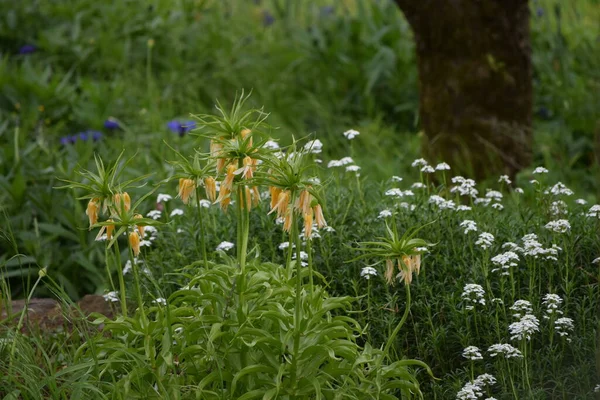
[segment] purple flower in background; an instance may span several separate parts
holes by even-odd
[[[88,134],[91,135],[92,140],[95,142],[96,142],[102,138],[102,133],[98,131],[88,131]]]
[[[89,137],[88,132],[81,132],[79,133],[78,134],[78,139],[82,141],[87,141]]]
[[[269,11],[265,10],[263,10],[263,26],[267,27],[271,25],[275,22],[275,18],[274,17]]]
[[[542,17],[544,14],[544,9],[540,7],[537,7],[536,12],[537,17]]]
[[[196,128],[196,123],[193,121],[182,121],[172,120],[167,123],[167,128],[173,132],[178,134],[181,138],[182,137],[191,130]]]
[[[332,6],[324,6],[320,8],[320,16],[322,17],[326,17],[330,15],[333,15],[335,11],[335,8]]]
[[[60,144],[64,146],[66,146],[71,143],[70,142],[69,137],[62,137],[60,140]]]
[[[37,51],[37,48],[33,45],[28,44],[23,46],[19,49],[19,54],[24,55],[31,54]]]
[[[120,128],[120,126],[118,122],[112,118],[108,118],[104,123],[104,127],[107,129],[111,130],[115,130]]]

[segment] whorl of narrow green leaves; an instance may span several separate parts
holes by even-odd
[[[358,242],[358,246],[353,249],[362,253],[351,261],[367,258],[378,258],[382,260],[387,259],[402,259],[403,256],[410,256],[420,254],[419,248],[435,245],[424,240],[415,237],[418,232],[426,226],[434,222],[430,223],[417,228],[413,228],[407,229],[403,235],[399,236],[395,224],[390,228],[386,221],[386,229],[388,233],[389,237],[382,237],[376,238],[380,241],[374,241]]]
[[[220,115],[201,114],[203,115],[192,115],[198,122],[201,130],[207,131],[200,135],[212,139],[217,139],[221,138],[228,139],[233,139],[239,136],[243,129],[249,129],[255,134],[260,134],[262,128],[268,127],[265,121],[269,114],[264,112],[263,109],[251,109],[244,111],[244,105],[252,94],[245,95],[243,89],[241,95],[236,97],[230,111],[225,109],[217,99],[216,109]]]
[[[148,177],[152,174],[140,176],[120,183],[119,179],[127,166],[135,156],[132,157],[122,163],[123,152],[122,151],[114,162],[105,167],[104,163],[98,155],[94,155],[97,172],[81,169],[75,172],[83,178],[83,182],[59,179],[69,184],[61,186],[56,189],[81,189],[86,193],[77,199],[87,199],[98,198],[102,202],[109,200],[117,193],[124,192],[127,187]]]

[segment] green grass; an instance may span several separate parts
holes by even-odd
[[[130,190],[135,199],[177,172],[165,161],[177,158],[167,144],[188,156],[197,148],[208,152],[208,145],[192,134],[179,138],[165,127],[168,121],[214,111],[215,98],[227,104],[243,89],[253,91],[249,103],[270,113],[265,134],[289,145],[293,138],[319,138],[324,144],[322,168],[316,173],[325,184],[326,217],[337,232],[324,232],[314,246],[314,263],[330,296],[357,296],[345,309],[364,329],[355,344],[382,347],[403,314],[404,290],[386,286],[380,277],[367,281],[359,277],[364,264],[349,261],[358,255],[351,249],[355,242],[373,239],[386,233],[378,212],[399,205],[384,194],[394,174],[405,178],[398,186],[404,190],[421,177],[409,164],[419,156],[417,71],[410,28],[392,2],[347,1],[335,4],[333,13],[321,8],[332,2],[261,1],[197,2],[156,1],[144,6],[130,0],[108,5],[92,1],[0,2],[6,11],[0,19],[0,266],[3,299],[27,297],[40,269],[45,267],[56,284],[42,283],[34,295],[49,296],[59,287],[74,300],[85,293],[103,293],[112,287],[105,268],[105,249],[88,229],[82,192],[53,190],[65,179],[78,180],[75,170],[93,168],[94,153],[109,163],[123,150],[132,160],[124,174],[129,179],[153,172],[145,187]],[[425,268],[412,285],[413,302],[408,320],[391,349],[395,361],[404,356],[426,361],[441,381],[417,374],[426,398],[452,398],[471,377],[471,365],[460,355],[465,346],[474,345],[484,350],[501,338],[506,342],[512,317],[490,313],[491,292],[505,300],[505,312],[515,298],[530,299],[542,325],[528,352],[531,392],[523,378],[521,363],[511,370],[520,398],[589,398],[596,383],[594,361],[598,276],[595,266],[597,225],[582,215],[599,197],[596,136],[600,102],[599,24],[600,7],[597,1],[562,2],[546,0],[531,3],[535,99],[534,164],[518,176],[516,185],[525,189],[525,197],[505,192],[503,211],[476,206],[470,217],[497,239],[487,254],[474,245],[475,235],[465,236],[457,225],[464,218],[451,212],[438,212],[417,189],[408,202],[418,208],[412,213],[399,208],[394,221],[401,230],[436,220],[419,235],[437,244],[423,260]],[[31,391],[22,398],[37,398],[36,390],[50,398],[116,393],[122,388],[119,374],[98,375],[104,364],[93,357],[98,353],[70,337],[72,347],[60,348],[66,338],[26,337],[8,332],[4,338],[15,338],[23,371],[0,380],[0,394]],[[186,207],[186,217],[166,218],[174,207],[185,208],[176,200],[167,203],[157,241],[141,256],[152,275],[141,277],[148,306],[154,298],[175,295],[188,280],[206,273],[193,264],[202,256],[197,240],[199,222]],[[548,285],[565,300],[563,311],[576,322],[570,344],[550,333],[540,301],[550,288],[530,288],[531,262],[522,258],[515,273],[515,291],[500,288],[498,277],[482,275],[501,244],[536,231],[545,247],[555,242],[564,249],[557,264],[548,262],[534,267],[545,274],[534,280]],[[542,228],[551,218],[548,199],[528,183],[537,164],[550,168],[545,186],[561,181],[590,203],[585,208],[566,198],[572,230],[568,242]],[[263,204],[250,217],[250,256],[256,271],[273,272],[262,263],[285,264],[284,253],[277,247],[285,238]],[[213,251],[222,240],[236,241],[236,217],[211,208],[206,214],[208,256],[225,271],[227,262]],[[500,380],[492,392],[495,398],[513,398],[506,366],[486,356],[472,365],[475,373],[491,372]],[[481,284],[486,291],[487,311],[477,314],[465,310],[460,296],[466,283]],[[189,383],[153,370],[148,379],[148,359],[137,360],[138,389],[152,380],[178,390]],[[350,155],[361,168],[361,177],[325,168],[328,161]],[[60,138],[90,129],[103,131],[103,139],[60,146]],[[160,323],[152,334],[159,352],[167,324],[154,310],[149,315]],[[111,132],[102,127],[109,116],[118,120],[123,129]],[[18,55],[19,47],[32,42],[39,50],[30,55]],[[479,184],[480,195],[500,185],[493,179]],[[348,142],[341,133],[352,128],[362,133]],[[175,183],[163,184],[158,191],[176,195]],[[156,206],[151,198],[142,204],[144,214]],[[109,256],[113,282],[117,281],[115,261]],[[275,19],[269,27],[263,24],[266,11]],[[558,283],[568,269],[570,282]]]

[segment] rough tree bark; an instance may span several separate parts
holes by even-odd
[[[420,86],[420,124],[425,133],[424,154],[431,160],[451,162],[454,172],[471,173],[478,178],[494,173],[506,173],[512,176],[531,161],[532,79],[528,0],[395,0],[412,27],[415,36]]]

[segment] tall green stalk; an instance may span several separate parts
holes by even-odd
[[[406,305],[404,313],[402,318],[388,339],[383,351],[383,356],[381,360],[386,357],[389,357],[389,350],[401,328],[405,323],[409,313],[410,309],[411,298],[410,289],[410,285],[405,285],[406,291]]]
[[[122,315],[127,318],[128,311],[127,313],[126,294],[126,290],[123,271],[123,268],[121,260],[121,255],[118,242],[118,238],[116,238],[114,242],[115,250],[115,254],[117,266],[118,275],[120,290],[120,299]],[[132,268],[134,268],[134,262],[132,261]]]
[[[199,189],[198,185],[196,185],[196,200],[198,220],[200,225],[200,243],[204,266],[206,267],[208,266],[206,246],[205,233],[205,228],[201,208],[200,196]]]

